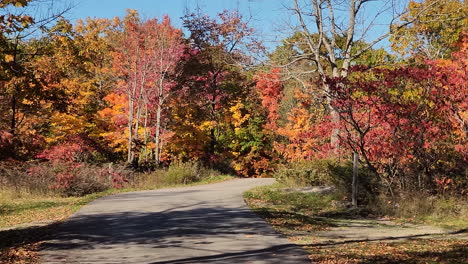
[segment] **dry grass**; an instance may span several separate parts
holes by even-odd
[[[468,205],[468,200],[459,196],[451,196],[447,195],[443,196],[435,196],[424,193],[411,193],[400,196],[394,203],[389,197],[378,197],[374,203],[368,205],[368,208],[372,211],[382,215],[393,217],[398,221],[402,221],[416,223],[421,223],[444,227],[450,229],[468,229]]]
[[[9,228],[27,223],[59,221],[67,218],[83,205],[95,199],[119,191],[117,190],[111,190],[104,192],[89,195],[81,197],[63,197],[50,195],[44,196],[35,194],[19,193],[4,188],[0,193],[0,228]]]

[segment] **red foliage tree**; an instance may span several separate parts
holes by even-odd
[[[167,99],[175,85],[171,79],[175,73],[176,67],[181,60],[185,46],[182,40],[182,32],[171,25],[169,17],[165,16],[162,23],[155,19],[144,21],[140,19],[136,11],[129,11],[123,22],[123,31],[114,55],[114,67],[121,79],[119,89],[120,93],[126,94],[128,101],[127,119],[128,123],[127,134],[128,138],[127,147],[128,151],[127,162],[135,162],[137,146],[143,144],[139,141],[144,141],[143,145],[147,148],[150,131],[149,126],[153,127],[154,139],[154,155],[156,163],[160,162],[161,144],[160,136],[162,129],[163,109]],[[143,136],[139,131],[143,126]],[[144,140],[139,140],[141,135]]]
[[[274,130],[278,129],[277,122],[279,115],[279,103],[282,97],[282,89],[283,91],[282,83],[280,79],[280,69],[274,68],[268,73],[261,73],[256,76],[255,79],[257,82],[256,87],[260,94],[262,106],[265,107],[268,112],[268,122],[265,127],[270,130]]]
[[[370,169],[379,175],[391,191],[394,186],[401,188],[421,187],[433,184],[433,179],[437,174],[456,171],[464,161],[467,153],[461,152],[456,147],[459,143],[466,144],[466,137],[460,132],[461,127],[453,122],[454,109],[459,109],[466,104],[466,97],[460,98],[457,89],[449,82],[465,77],[459,76],[455,77],[440,67],[430,65],[424,68],[406,67],[391,69],[379,69],[367,70],[363,68],[354,68],[348,78],[337,78],[328,80],[331,90],[332,106],[339,112],[341,120],[341,131],[340,138],[351,150],[358,152]]]

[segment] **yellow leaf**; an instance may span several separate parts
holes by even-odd
[[[18,1],[14,4],[16,7],[23,7],[27,5],[27,1],[23,0],[20,0]]]
[[[8,62],[6,63],[14,61],[14,56],[10,55],[5,55],[5,62]]]

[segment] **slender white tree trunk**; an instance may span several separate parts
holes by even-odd
[[[132,147],[133,137],[133,105],[134,103],[133,98],[131,92],[128,92],[128,108],[129,106],[128,115],[128,140],[127,145],[128,149],[127,158],[127,163],[132,163],[133,159],[133,151]]]
[[[161,117],[163,101],[164,100],[163,95],[163,80],[162,77],[159,84],[158,95],[158,100],[156,113],[155,134],[155,159],[157,166],[160,162],[161,144],[160,140],[161,122]]]

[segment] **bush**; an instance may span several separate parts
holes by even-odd
[[[93,193],[100,192],[108,189],[112,186],[109,181],[105,177],[100,168],[91,168],[87,166],[81,166],[76,168],[72,168],[68,171],[62,171],[56,174],[57,183],[51,187],[54,189],[57,189],[62,195],[67,196],[82,196]]]
[[[136,173],[121,165],[104,164],[100,165],[55,160],[54,161],[35,163],[27,163],[17,162],[0,164],[0,187],[4,187],[18,194],[25,193],[43,195],[58,195],[67,197],[74,196],[82,196],[93,193],[104,191],[111,188],[115,188],[132,187],[138,189],[153,189],[168,185],[187,184],[213,178],[220,176],[220,172],[202,167],[199,163],[193,162],[185,163],[179,162],[173,163],[166,169],[160,169],[156,170],[151,173]]]
[[[135,174],[129,182],[129,187],[136,189],[142,190],[143,189],[147,190],[159,188],[164,185],[164,178],[166,174],[167,170],[165,169],[158,169],[150,173],[149,172],[139,173]]]
[[[368,206],[368,208],[373,214],[391,216],[400,218],[420,220],[438,223],[449,226],[453,225],[464,228],[468,227],[465,220],[468,218],[468,208],[466,198],[453,196],[433,195],[423,191],[417,192],[402,194],[394,199],[382,194],[376,197]]]
[[[382,191],[382,187],[379,180],[378,176],[371,171],[367,168],[363,166],[359,166],[358,171],[358,190],[357,194],[358,204],[365,205],[373,202],[377,195]],[[350,199],[352,192],[353,164],[350,162],[346,162],[342,163],[329,163],[330,178],[331,182],[336,188],[338,192]]]
[[[200,165],[200,163],[194,162],[189,162],[185,163],[181,162],[175,162],[170,165],[165,174],[164,179],[164,183],[171,185],[178,184],[187,184],[200,181],[204,179],[213,178],[211,177],[219,176],[219,173],[217,171],[205,168]]]
[[[19,195],[22,193],[38,194],[45,195],[55,193],[50,187],[55,183],[55,173],[50,165],[46,166],[40,166],[37,164],[32,164],[17,162],[9,162],[0,164],[0,181],[2,187],[12,189]]]
[[[56,175],[56,184],[51,187],[57,189],[63,196],[83,196],[89,194],[103,191],[112,188],[122,188],[128,181],[132,174],[132,172],[122,167],[116,167],[111,165],[105,166],[100,166],[82,163],[77,164],[75,163],[69,164],[61,164],[65,170],[58,171]]]
[[[52,162],[73,162],[80,163],[87,162],[85,163],[96,162],[103,162],[109,159],[112,155],[104,148],[86,134],[76,134],[66,137],[68,138],[61,143],[44,150],[35,157]]]
[[[288,186],[297,187],[305,186],[332,185],[337,189],[338,194],[347,198],[351,197],[353,168],[352,163],[348,162],[339,163],[333,160],[312,160],[293,163],[288,164],[281,167],[274,173],[274,177],[280,182]],[[378,177],[367,168],[360,166],[358,173],[358,200],[360,204],[366,204],[373,201],[375,197],[381,190]]]
[[[45,162],[43,163],[38,163],[13,166],[4,164],[0,168],[0,181],[18,192],[25,192],[33,194],[59,194],[63,196],[81,196],[97,192],[103,191],[110,188],[121,188],[132,177],[132,173],[123,167],[106,165],[100,166],[82,163],[62,162]]]
[[[331,182],[330,174],[331,176],[330,166],[333,162],[329,160],[313,160],[311,161],[305,161],[292,163],[282,166],[275,172],[273,176],[280,182],[286,185],[291,186],[309,186],[330,184]]]

